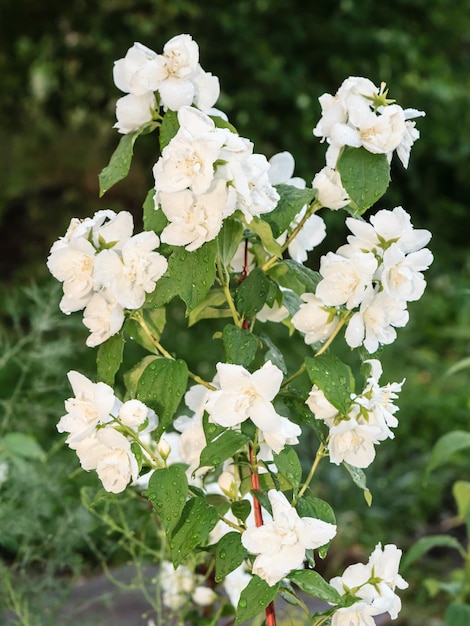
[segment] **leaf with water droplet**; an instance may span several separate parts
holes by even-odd
[[[159,357],[154,359],[148,367],[143,370],[137,384],[136,397],[154,410],[160,418],[156,433],[158,437],[170,423],[187,388],[188,370],[186,362],[180,359],[175,360]]]
[[[270,587],[267,582],[255,575],[251,580],[246,588],[241,593],[236,615],[236,624],[239,624],[246,620],[252,619],[264,610],[274,599],[277,593],[279,586],[279,582]]]
[[[340,413],[347,414],[351,403],[351,394],[354,390],[354,378],[350,367],[342,362],[338,357],[330,354],[324,354],[313,358],[307,357],[305,360],[306,369],[312,383],[318,386],[323,392],[330,403],[337,408]]]
[[[341,602],[342,597],[333,587],[324,580],[320,574],[312,570],[297,570],[290,573],[287,577],[294,583],[299,586],[301,590],[308,594],[327,602],[337,604]]]
[[[216,582],[220,582],[231,572],[244,562],[247,552],[243,546],[241,540],[241,534],[237,532],[229,532],[222,536],[219,540],[215,548],[215,578]]]
[[[97,372],[99,380],[111,386],[114,385],[115,376],[118,371],[123,359],[123,353],[125,341],[122,335],[119,333],[112,336],[106,341],[99,346],[97,356]]]
[[[345,208],[355,215],[361,215],[383,195],[388,187],[390,179],[390,167],[386,154],[373,154],[362,147],[356,148],[345,146],[338,160],[337,169],[341,177],[342,185],[348,193],[354,205],[354,210],[351,206]]]
[[[254,358],[258,349],[258,340],[256,336],[246,330],[237,327],[231,324],[227,324],[223,329],[222,338],[225,356],[225,362],[237,364],[246,367],[250,365]]]
[[[245,280],[240,285],[237,290],[235,298],[237,309],[242,316],[246,318],[251,317],[261,310],[265,303],[269,290],[269,280],[261,268],[257,267],[250,272]]]
[[[215,262],[217,254],[217,240],[206,242],[203,246],[192,252],[188,252],[183,248],[177,248],[172,254],[169,259],[168,275],[171,280],[174,287],[175,291],[186,304],[188,314],[200,303],[204,300],[208,291],[214,283],[216,271]],[[158,282],[156,289],[158,292]]]
[[[150,478],[148,488],[149,499],[156,508],[160,516],[162,525],[168,537],[180,519],[184,506],[188,489],[188,483],[183,465],[175,464],[166,468],[158,469],[154,471]]]
[[[300,461],[297,454],[293,448],[289,447],[285,447],[279,454],[274,454],[274,462],[279,471],[289,482],[294,490],[294,494],[298,491],[302,476],[302,469]]]
[[[270,226],[274,237],[278,237],[287,230],[295,218],[305,205],[310,205],[315,196],[315,190],[311,188],[300,189],[291,185],[285,184],[280,184],[275,186],[280,196],[278,203],[274,210],[267,214],[263,215],[263,220],[267,222]]]
[[[176,568],[195,548],[204,544],[219,518],[215,508],[208,504],[204,497],[195,497],[187,501],[181,514],[180,521],[173,531],[172,538],[173,546],[171,549],[171,556],[173,564]]]
[[[232,430],[226,430],[222,434],[206,446],[202,451],[200,457],[200,467],[213,466],[217,466],[227,459],[232,457],[237,452],[249,441],[249,438],[240,432]]]

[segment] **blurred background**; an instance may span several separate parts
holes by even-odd
[[[75,455],[65,447],[54,426],[63,412],[63,400],[70,395],[65,373],[70,369],[93,373],[95,353],[84,346],[86,334],[79,315],[66,317],[57,310],[61,294],[44,265],[52,242],[64,233],[71,218],[90,216],[99,208],[133,211],[138,228],[143,200],[152,185],[151,167],[157,158],[153,134],[138,141],[130,176],[98,199],[98,176],[120,138],[113,128],[115,100],[122,95],[112,83],[112,65],[136,40],[159,52],[170,37],[187,32],[199,43],[201,67],[220,77],[221,96],[217,106],[226,112],[238,131],[268,157],[288,149],[296,158],[296,174],[309,181],[323,167],[325,148],[311,133],[320,116],[319,95],[334,92],[348,75],[365,76],[377,84],[385,80],[390,94],[400,105],[425,110],[427,116],[416,121],[422,137],[413,148],[407,172],[395,158],[390,189],[377,208],[405,207],[417,228],[431,229],[434,263],[428,273],[428,289],[421,301],[410,305],[410,322],[393,345],[383,350],[384,382],[407,379],[399,403],[400,424],[394,441],[383,442],[367,475],[374,500],[371,510],[340,468],[323,470],[320,495],[332,503],[343,529],[327,573],[334,576],[347,563],[365,555],[379,541],[396,543],[406,551],[419,537],[444,533],[465,541],[465,532],[457,517],[451,487],[455,479],[470,480],[468,449],[428,476],[425,471],[434,443],[449,430],[468,430],[470,402],[468,369],[454,367],[470,355],[470,257],[469,253],[470,141],[470,8],[465,0],[400,0],[384,4],[369,0],[333,0],[326,2],[267,0],[208,1],[180,0],[0,0],[0,224],[1,228],[0,315],[0,548],[0,607],[22,611],[22,624],[55,624],[53,616],[74,581],[110,566],[148,557],[115,540],[122,535],[108,520],[126,518],[127,530],[152,543],[152,530],[142,523],[142,503],[135,497],[117,499],[104,510],[87,511],[80,502],[80,490],[96,487],[95,478],[80,471]],[[402,625],[441,624],[448,596],[438,580],[452,586],[461,564],[457,553],[437,549],[412,564],[406,574],[412,585],[403,595],[404,608],[397,623]],[[334,249],[345,240],[344,215],[324,216],[329,230],[328,249]],[[313,268],[324,249],[312,257]]]

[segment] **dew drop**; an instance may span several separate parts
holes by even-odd
[[[247,603],[246,599],[242,598],[240,598],[238,605],[241,608],[245,608],[247,607]]]
[[[224,560],[226,557],[226,552],[225,550],[221,550],[218,555],[220,559]]]

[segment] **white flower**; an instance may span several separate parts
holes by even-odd
[[[82,237],[78,237],[69,239],[60,240],[53,245],[47,261],[47,266],[54,278],[63,283],[64,296],[59,306],[64,313],[70,313],[84,308],[91,298],[93,291],[93,274],[96,251],[92,244],[86,239]]]
[[[384,252],[383,259],[383,264],[381,268],[380,280],[385,291],[390,297],[396,300],[413,301],[420,299],[423,294],[426,284],[426,282],[421,272],[429,267],[433,260],[432,253],[426,248],[410,253],[407,255],[401,250],[397,244],[393,244]]]
[[[219,232],[222,224],[222,210],[226,203],[227,197],[227,189],[224,181],[218,179],[206,193],[196,196],[190,189],[174,193],[167,193],[161,192],[159,196],[162,210],[170,222],[163,230],[161,236],[163,242],[178,246],[184,246],[189,251],[193,251],[200,247],[206,242],[213,240]]]
[[[116,103],[116,115],[117,121],[113,126],[122,134],[126,134],[138,130],[144,124],[151,121],[156,107],[156,101],[153,93],[149,92],[139,96],[133,94],[129,94],[119,99]]]
[[[293,423],[286,417],[280,416],[280,422],[279,427],[275,430],[270,431],[266,430],[262,430],[260,441],[265,443],[272,452],[279,454],[286,444],[291,445],[295,445],[299,443],[298,437],[301,435],[301,429],[297,424]]]
[[[213,121],[205,114],[191,107],[182,107],[178,113],[178,119],[180,127],[176,134],[164,149],[160,158],[154,166],[153,171],[157,193],[162,192],[174,193],[190,187],[195,194],[199,194],[207,192],[214,178],[214,165],[219,156],[220,150],[224,142],[225,134],[222,130],[216,128]]]
[[[408,321],[409,315],[405,308],[405,304],[392,299],[383,291],[377,294],[371,286],[365,294],[359,310],[350,319],[345,334],[345,339],[350,348],[356,348],[362,344],[370,354],[377,351],[379,345],[387,345],[393,342],[396,337],[395,327],[404,327]]]
[[[132,428],[137,428],[143,425],[154,412],[146,406],[146,405],[137,399],[133,399],[126,402],[121,406],[118,413],[118,417],[123,424]]]
[[[192,595],[192,599],[197,605],[202,606],[208,606],[212,605],[217,598],[217,594],[209,587],[200,585],[195,588]]]
[[[363,300],[366,290],[370,286],[377,267],[377,259],[370,253],[355,253],[351,247],[349,257],[337,253],[329,252],[321,258],[320,267],[320,273],[323,278],[317,286],[315,294],[326,306],[333,306],[345,304],[348,309],[354,308]],[[339,249],[346,254],[347,250],[343,247]]]
[[[270,167],[269,172],[269,179],[272,185],[285,184],[301,189],[304,189],[306,185],[305,180],[299,177],[293,177],[295,166],[295,162],[294,158],[290,152],[285,151],[273,155],[269,160]]]
[[[308,257],[307,253],[320,244],[326,236],[326,226],[323,218],[313,213],[306,221],[302,228],[293,240],[288,246],[288,250],[290,257],[300,263],[304,263]],[[307,207],[304,207],[292,222],[291,227],[294,229],[304,216]]]
[[[197,108],[211,115],[217,112],[212,108],[218,99],[220,94],[220,88],[219,79],[208,72],[203,71],[200,65],[192,79],[193,84],[195,88],[195,92],[193,102]]]
[[[305,304],[301,304],[299,310],[292,318],[292,322],[295,328],[301,332],[305,333],[305,343],[310,344],[327,340],[334,332],[339,322],[339,319],[334,312],[328,309],[320,299],[313,294],[306,293],[301,296]]]
[[[274,432],[280,429],[281,423],[281,417],[275,410],[272,401],[279,391],[283,376],[279,368],[268,361],[258,370],[252,374],[240,365],[221,363],[217,364],[220,389],[209,393],[206,408],[212,422],[227,427],[237,426],[249,418],[264,432]]]
[[[334,422],[333,418],[338,414],[338,410],[327,399],[324,393],[317,385],[313,385],[306,403],[317,419],[324,421],[329,426],[333,426]]]
[[[130,443],[125,436],[120,433],[113,428],[109,426],[98,431],[96,435],[98,443],[106,448],[106,452],[99,460],[96,467],[96,471],[102,483],[105,490],[114,493],[120,493],[125,489],[131,480],[135,480],[138,475],[138,465],[134,455],[131,450]]]
[[[172,564],[166,560],[161,563],[160,582],[163,592],[163,604],[174,611],[179,610],[187,601],[194,588],[194,577],[191,571],[186,566],[180,565],[175,570]]]
[[[401,551],[393,544],[386,545],[383,550],[379,542],[371,555],[367,564],[355,564],[347,567],[342,577],[334,577],[329,583],[342,595],[353,595],[361,599],[348,607],[340,608],[333,614],[332,626],[374,626],[373,616],[388,612],[392,620],[396,618],[401,607],[401,600],[395,593],[395,588],[404,589],[409,585],[398,573],[399,562],[401,557]]]
[[[414,109],[404,109],[405,119],[405,132],[402,140],[396,150],[397,155],[406,169],[408,166],[410,156],[411,148],[415,141],[419,138],[420,134],[418,130],[415,127],[416,123],[410,120],[417,117],[425,116],[425,112]]]
[[[394,243],[406,254],[417,251],[425,246],[431,238],[431,233],[425,229],[414,229],[411,223],[411,216],[400,205],[392,210],[380,210],[370,218],[370,224],[362,220],[349,217],[345,222],[354,236],[348,236],[348,243],[354,247],[363,250],[368,250],[372,252],[383,253],[383,249]]]
[[[148,95],[149,92],[155,91],[160,83],[165,77],[166,73],[164,60],[152,50],[140,43],[136,42],[127,52],[124,58],[115,61],[113,71],[113,76],[115,84],[121,91],[138,96]]]
[[[262,214],[270,212],[274,209],[280,198],[279,194],[272,185],[269,179],[269,163],[264,155],[258,154],[252,154],[242,161],[237,160],[228,164],[233,176],[232,183],[236,191],[237,197],[237,208],[243,212],[247,223],[251,222],[253,217],[258,217]]]
[[[225,576],[223,583],[226,592],[233,607],[237,608],[241,593],[247,586],[252,579],[252,575],[247,571],[246,566],[243,564]]]
[[[341,208],[349,204],[350,198],[342,185],[339,172],[327,166],[325,166],[321,171],[316,174],[312,182],[312,187],[317,190],[316,200],[324,207],[336,210]]]
[[[273,520],[259,527],[248,528],[242,535],[242,544],[250,553],[258,555],[253,564],[253,572],[272,586],[282,579],[291,571],[302,567],[307,549],[315,549],[327,543],[336,535],[336,526],[315,518],[305,517],[301,518],[282,493],[271,489],[268,493],[273,513]]]
[[[354,418],[341,421],[330,428],[328,446],[330,461],[338,465],[345,461],[354,467],[363,468],[368,467],[373,461],[375,457],[375,451],[374,444],[378,442],[381,431],[379,427],[367,424],[360,424]]]
[[[123,308],[116,300],[110,290],[100,292],[95,292],[89,301],[84,311],[83,324],[90,330],[90,334],[85,342],[88,347],[94,347],[102,343],[112,336],[119,332],[124,322],[124,312]]]
[[[72,370],[67,375],[75,397],[65,400],[65,408],[67,412],[60,420],[57,426],[58,432],[70,432],[67,443],[83,438],[91,434],[99,424],[104,424],[110,421],[110,415],[117,401],[112,388],[103,382],[94,383],[78,372]]]

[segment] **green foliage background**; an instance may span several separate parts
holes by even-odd
[[[391,381],[408,377],[400,402],[400,424],[395,441],[383,443],[368,476],[375,503],[369,511],[340,470],[324,467],[322,493],[353,524],[343,539],[372,545],[382,539],[406,545],[453,513],[453,501],[446,494],[456,470],[445,468],[429,483],[423,473],[433,442],[449,429],[469,429],[468,369],[445,379],[446,369],[470,352],[468,219],[470,129],[470,9],[466,0],[397,0],[391,4],[367,0],[333,0],[326,2],[267,0],[210,1],[180,0],[2,0],[0,7],[0,226],[2,234],[0,290],[15,295],[19,286],[35,281],[46,285],[41,297],[31,291],[16,301],[14,310],[2,300],[0,307],[2,340],[9,349],[18,345],[22,360],[3,359],[0,375],[1,436],[13,429],[35,437],[47,452],[57,436],[55,425],[68,390],[64,374],[71,366],[86,373],[94,354],[84,348],[85,333],[77,319],[61,324],[46,306],[59,300],[57,291],[50,291],[45,262],[51,243],[64,232],[72,216],[90,216],[97,208],[130,209],[137,219],[151,183],[151,166],[156,158],[152,135],[139,141],[130,176],[98,200],[98,175],[119,140],[113,126],[115,100],[122,95],[112,83],[112,64],[137,40],[159,52],[169,37],[187,31],[199,43],[203,68],[220,77],[222,91],[219,104],[241,133],[255,142],[256,150],[269,156],[281,150],[291,150],[297,162],[296,173],[310,181],[324,163],[325,147],[311,134],[321,112],[317,99],[325,91],[333,93],[348,75],[367,76],[377,84],[387,81],[390,96],[403,105],[427,111],[417,122],[423,138],[414,146],[408,172],[394,162],[391,189],[379,206],[389,208],[401,204],[412,214],[415,226],[431,230],[435,262],[429,273],[429,288],[422,301],[410,307],[411,323],[399,333],[399,342],[384,349],[384,377]],[[0,545],[5,560],[37,565],[50,519],[77,528],[76,495],[69,483],[55,486],[38,509],[40,522],[21,529],[30,536],[28,551],[13,531]],[[93,562],[96,527],[90,518],[80,522],[83,533],[65,535],[48,553],[52,576],[61,572],[60,558],[65,558],[68,571],[78,572],[84,559]],[[52,465],[35,479],[39,491],[63,463],[75,470],[78,462],[65,452],[54,452]],[[183,357],[190,359],[201,350],[176,314],[174,323]],[[2,492],[1,525],[22,515],[22,492],[9,485],[18,497],[8,499]],[[333,213],[328,219],[330,250],[344,241],[343,217]],[[462,478],[469,480],[468,459],[462,458],[456,463]],[[46,318],[55,320],[53,327],[42,328],[36,312],[48,311]],[[204,327],[199,335],[201,345],[212,332]],[[66,557],[62,551],[66,539],[74,544]],[[38,367],[37,349],[49,367]],[[17,396],[11,391],[14,381],[22,380]],[[24,338],[34,336],[34,342],[23,345]]]

